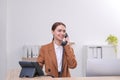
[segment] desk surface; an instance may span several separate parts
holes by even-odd
[[[15,70],[8,71],[7,78],[7,80],[120,80],[120,76],[116,76],[106,77],[77,77],[63,78],[54,78],[41,76],[41,77],[27,78],[19,78],[19,76],[20,70],[17,69]]]

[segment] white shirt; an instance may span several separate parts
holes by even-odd
[[[63,48],[62,46],[58,46],[54,41],[54,45],[56,56],[58,68],[58,72],[60,72],[62,67],[62,60]]]

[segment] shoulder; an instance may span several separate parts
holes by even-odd
[[[53,42],[52,42],[45,44],[40,47],[42,48],[48,48],[52,46],[53,46]]]

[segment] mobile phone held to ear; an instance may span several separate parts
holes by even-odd
[[[64,46],[67,44],[67,41],[62,41],[61,45]],[[65,35],[65,38],[69,37],[68,36],[67,32]]]

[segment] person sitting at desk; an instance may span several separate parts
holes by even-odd
[[[50,75],[56,77],[68,77],[72,76],[70,74],[69,68],[73,69],[74,68],[77,66],[77,62],[75,57],[73,48],[70,45],[69,37],[67,36],[66,35],[66,26],[64,23],[60,22],[55,22],[52,26],[51,30],[53,35],[53,39],[52,42],[48,43],[50,44],[43,45],[41,46],[37,60],[37,61],[42,68],[45,63],[45,71],[47,75]],[[61,44],[63,43],[63,38],[65,41],[64,43],[66,44]],[[64,37],[66,36],[66,38]]]

